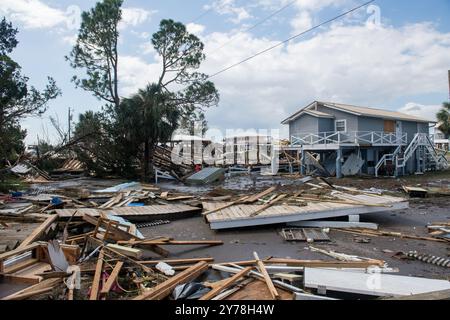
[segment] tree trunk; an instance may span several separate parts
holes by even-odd
[[[144,180],[147,181],[148,181],[149,177],[149,171],[150,153],[150,144],[148,140],[146,140],[144,146]]]

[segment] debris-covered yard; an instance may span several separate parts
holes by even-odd
[[[446,172],[399,179],[371,179],[359,178],[339,180],[294,175],[268,176],[242,174],[220,179],[214,183],[192,185],[170,182],[154,185],[123,181],[82,178],[34,183],[23,191],[1,196],[0,265],[2,276],[0,295],[3,299],[61,299],[65,300],[130,299],[331,299],[348,298],[355,299],[399,297],[449,290],[449,235],[450,221],[449,200],[450,173]],[[366,283],[375,275],[380,275],[381,286],[372,287]]]

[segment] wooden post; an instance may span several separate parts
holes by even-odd
[[[103,262],[104,254],[103,250],[101,250],[98,258],[95,272],[94,279],[92,284],[90,296],[90,300],[97,300],[98,298],[99,289],[100,283],[103,267]]]
[[[216,287],[198,300],[210,300],[219,294],[219,293],[228,288],[234,283],[248,274],[252,269],[252,267],[247,267],[233,276],[227,279],[220,285]]]
[[[271,279],[263,263],[256,252],[254,252],[254,256],[260,273],[262,274],[271,294],[274,299],[279,300],[280,296]]]
[[[104,286],[101,291],[102,294],[108,294],[111,289],[113,285],[116,281],[122,268],[124,264],[122,261],[118,261],[113,270],[107,280]]]

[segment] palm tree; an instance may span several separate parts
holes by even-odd
[[[144,148],[143,153],[144,177],[148,179],[149,171],[149,162],[158,143],[169,141],[173,133],[178,126],[181,114],[179,109],[171,103],[170,94],[161,92],[157,85],[151,84],[144,89],[139,90],[135,95],[128,99],[124,99],[120,106],[123,123],[127,128],[131,139],[143,145]]]
[[[438,128],[447,138],[450,134],[450,103],[448,102],[444,102],[442,106],[442,108],[437,114],[437,118],[439,122],[438,127]]]

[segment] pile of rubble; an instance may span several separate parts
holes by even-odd
[[[164,299],[179,300],[187,299],[210,300],[279,300],[326,300],[339,298],[339,293],[352,294],[355,298],[406,297],[444,291],[448,293],[450,283],[446,280],[407,277],[389,274],[397,270],[388,267],[385,261],[341,253],[309,246],[309,250],[328,256],[323,260],[303,260],[281,257],[260,257],[257,252],[249,253],[249,261],[215,262],[213,257],[195,257],[181,259],[169,251],[171,247],[188,247],[190,252],[199,247],[224,245],[220,239],[179,240],[165,236],[144,237],[139,228],[167,224],[174,220],[201,215],[213,229],[284,223],[289,225],[280,234],[288,241],[303,241],[308,243],[329,241],[329,229],[355,234],[361,238],[386,236],[448,243],[448,223],[443,222],[429,225],[430,236],[426,237],[378,230],[378,226],[357,221],[325,221],[321,219],[405,208],[406,199],[384,195],[378,190],[360,190],[332,185],[327,180],[305,177],[295,192],[275,186],[254,194],[238,194],[219,189],[205,194],[184,194],[164,191],[153,185],[126,183],[103,189],[90,190],[86,189],[60,190],[55,194],[30,191],[0,197],[0,230],[20,221],[32,222],[33,229],[15,245],[4,246],[4,253],[0,254],[0,271],[2,282],[16,287],[8,292],[2,292],[0,283],[0,298],[7,300],[38,299],[77,300],[160,300]],[[415,252],[406,252],[405,257],[445,267],[450,267],[448,259],[425,255]],[[378,276],[385,285],[372,287],[367,285],[373,276]]]

